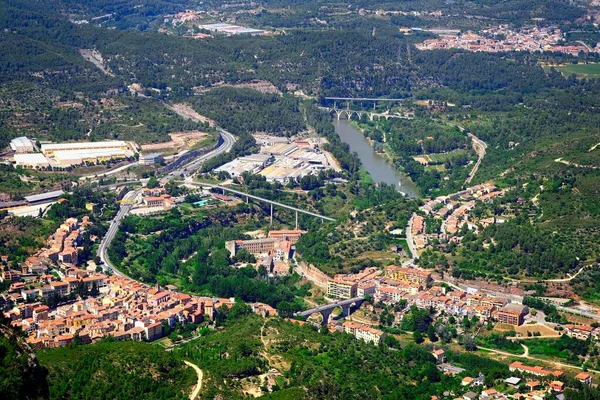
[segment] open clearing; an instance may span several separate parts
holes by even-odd
[[[600,77],[600,64],[565,64],[567,65],[555,66],[555,69],[559,71],[564,75],[569,75],[574,74],[580,77]]]

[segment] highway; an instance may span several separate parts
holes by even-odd
[[[138,189],[127,193],[121,201],[121,205],[116,217],[112,221],[108,230],[101,243],[97,254],[103,263],[105,271],[110,271],[116,275],[121,276],[126,276],[115,268],[113,264],[111,263],[107,254],[107,250],[115,236],[123,219],[128,215],[132,208],[136,198],[142,191]],[[200,167],[202,163],[210,159],[226,152],[230,151],[236,139],[228,132],[219,128],[219,133],[223,140],[222,144],[217,148],[201,156],[189,163],[173,171],[166,176],[168,179],[185,174],[184,172],[188,174],[194,171]]]
[[[229,152],[232,148],[236,140],[232,134],[220,128],[218,130],[223,141],[221,145],[217,148],[197,158],[191,162],[182,166],[177,169],[170,172],[165,178],[170,179],[184,175],[189,175],[196,170],[206,161],[223,153]]]

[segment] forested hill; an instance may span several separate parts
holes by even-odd
[[[189,394],[197,380],[196,375],[192,369],[185,366],[182,360],[174,357],[172,353],[165,351],[162,347],[152,344],[127,341],[123,342],[105,341],[89,345],[76,345],[64,348],[47,349],[39,353],[40,363],[49,369],[50,399],[64,399],[68,398],[87,399],[113,399],[126,400],[131,399],[184,400],[189,398]]]
[[[47,377],[47,370],[40,366],[36,357],[32,350],[19,333],[15,332],[0,315],[0,398],[7,399],[23,399],[30,400],[47,399],[49,395]]]

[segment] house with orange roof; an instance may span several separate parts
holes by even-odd
[[[589,373],[585,372],[581,372],[575,376],[575,379],[579,380],[581,383],[592,386],[592,375]]]

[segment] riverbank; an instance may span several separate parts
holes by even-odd
[[[350,146],[350,150],[357,153],[363,165],[364,170],[370,175],[374,182],[390,184],[394,186],[400,192],[410,197],[419,197],[419,190],[412,180],[404,173],[398,170],[387,160],[375,151],[372,144],[365,137],[363,133],[348,120],[334,120],[333,123],[336,132],[342,141]]]

